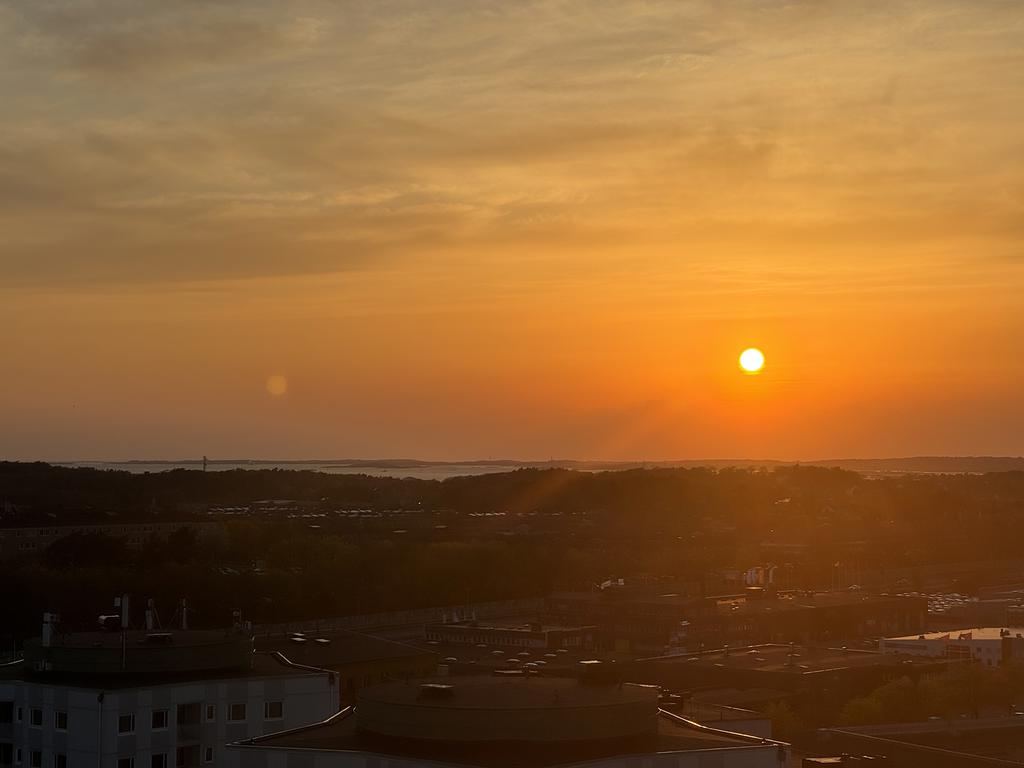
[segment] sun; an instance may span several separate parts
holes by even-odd
[[[739,357],[739,366],[746,374],[757,374],[763,369],[765,362],[765,357],[763,352],[756,348],[751,347],[744,350]]]

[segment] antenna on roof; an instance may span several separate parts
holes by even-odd
[[[121,629],[121,667],[123,671],[127,666],[127,632],[130,622],[130,599],[127,593],[118,598],[115,598],[115,606],[120,607]]]

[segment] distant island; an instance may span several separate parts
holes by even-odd
[[[404,458],[378,459],[345,458],[333,459],[281,460],[235,458],[229,459],[207,459],[207,467],[217,470],[253,468],[258,469],[276,468],[321,471],[330,473],[401,474],[404,470],[416,474],[426,471],[437,475],[481,474],[527,468],[558,468],[592,472],[663,468],[728,467],[745,468],[791,466],[795,465],[844,469],[870,475],[887,474],[949,474],[1024,471],[1024,456],[916,456],[891,458],[856,458],[797,461],[770,459],[714,459],[639,461],[613,461],[554,459],[539,461],[504,459],[483,459],[460,461],[434,461]],[[177,468],[194,468],[203,466],[204,459],[166,460],[133,459],[120,461],[63,461],[51,463],[61,466],[79,466],[137,471],[164,471]]]

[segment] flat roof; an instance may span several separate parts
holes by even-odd
[[[361,752],[434,761],[449,764],[506,768],[531,768],[594,760],[616,756],[730,748],[734,749],[776,747],[778,742],[739,735],[704,727],[662,711],[657,718],[655,732],[623,742],[597,739],[585,742],[541,742],[491,743],[469,742],[458,743],[387,738],[364,733],[357,729],[353,711],[350,707],[322,724],[233,743],[229,748],[287,750],[296,749],[326,752]]]
[[[463,676],[430,677],[410,683],[392,682],[365,688],[360,693],[359,700],[435,708],[500,710],[600,706],[630,702],[657,702],[658,692],[654,686],[630,683],[618,684],[588,684],[569,677],[537,677]],[[421,696],[421,687],[425,685],[451,686],[451,695],[443,698],[426,698]]]
[[[194,647],[210,645],[217,645],[236,640],[243,635],[233,630],[166,630],[162,629],[146,630],[129,629],[125,635],[129,647],[146,646],[149,638],[164,640],[158,647]],[[55,633],[50,644],[52,647],[73,648],[121,648],[121,631],[117,629],[106,631],[92,631],[61,634]],[[34,638],[28,642],[41,645],[41,638]]]
[[[403,643],[353,631],[339,630],[340,631],[296,633],[286,635],[255,637],[255,646],[258,651],[277,651],[294,663],[330,668],[375,661],[434,656],[434,652]]]
[[[658,590],[646,590],[634,588],[622,588],[610,587],[607,591],[581,592],[558,592],[548,595],[548,600],[580,600],[604,604],[626,603],[645,604],[686,605],[706,601],[707,597],[691,596],[668,589]]]
[[[547,624],[538,622],[532,623],[521,622],[500,624],[501,623],[485,623],[473,621],[467,622],[451,622],[447,623],[437,622],[426,624],[426,629],[446,629],[450,628],[470,630],[517,632],[529,633],[537,632],[568,631],[566,632],[593,630],[598,629],[593,625],[567,625]]]
[[[1024,627],[973,627],[967,628],[921,633],[913,635],[886,638],[886,640],[898,640],[902,641],[923,639],[928,640],[939,640],[947,637],[952,641],[958,640],[962,634],[972,634],[970,639],[979,640],[999,640],[1005,635],[1001,634],[1008,630],[1011,637],[1024,637]]]
[[[518,668],[529,662],[544,662],[539,665],[545,672],[560,670],[571,676],[575,671],[580,661],[597,659],[611,663],[613,659],[619,658],[619,654],[577,648],[557,649],[542,647],[529,648],[501,646],[497,644],[418,640],[411,643],[418,648],[425,648],[439,656],[440,662],[458,666],[461,674],[471,668],[478,668],[482,670]],[[621,659],[632,658],[622,654]],[[456,662],[446,662],[453,657]]]
[[[142,672],[112,675],[69,672],[37,672],[23,661],[0,665],[0,680],[18,680],[35,684],[80,688],[113,690],[178,684],[196,681],[225,680],[274,677],[297,677],[321,674],[313,670],[298,668],[280,662],[273,654],[257,653],[251,655],[251,665],[247,668],[235,668],[170,672]]]
[[[918,665],[935,664],[934,660],[925,661],[919,658],[864,650],[776,644],[758,645],[709,651],[701,653],[643,659],[642,663],[674,664],[698,668],[714,667],[800,674],[836,669],[857,668],[876,666],[893,666],[905,663]]]
[[[818,609],[828,607],[839,607],[917,601],[924,602],[924,598],[919,598],[890,595],[871,595],[860,592],[833,592],[811,593],[787,592],[774,596],[767,595],[756,598],[745,596],[730,597],[718,600],[717,609],[720,614],[782,612]]]
[[[863,739],[866,751],[870,746],[894,742],[921,750],[922,763],[931,750],[943,750],[948,758],[951,753],[962,755],[966,758],[974,757],[992,760],[993,764],[1022,765],[1020,756],[1024,750],[1024,717],[1001,717],[996,718],[956,718],[954,728],[947,720],[857,727],[841,727],[825,729],[830,734]]]

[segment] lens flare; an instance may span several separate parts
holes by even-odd
[[[269,394],[275,396],[282,396],[287,393],[288,387],[288,381],[283,375],[271,375],[266,382],[266,389]]]

